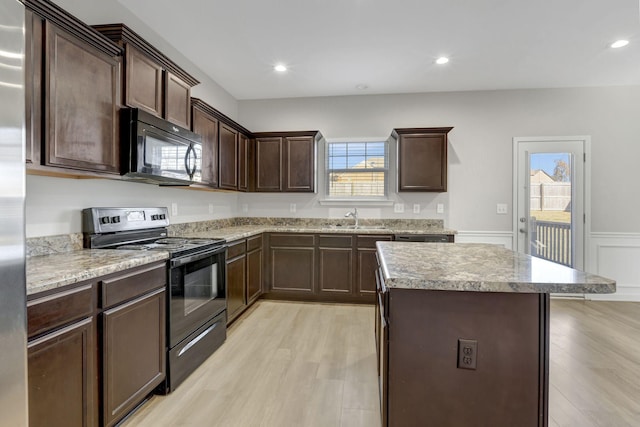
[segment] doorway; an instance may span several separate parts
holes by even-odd
[[[514,137],[514,236],[514,247],[520,252],[578,269],[584,270],[585,260],[586,233],[589,228],[589,159],[590,137],[586,136],[576,137]]]

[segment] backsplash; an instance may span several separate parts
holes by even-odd
[[[68,252],[78,250],[83,248],[83,237],[82,233],[73,233],[73,234],[26,238],[26,256],[28,257]]]
[[[187,223],[175,224],[169,226],[169,236],[176,236],[204,232],[219,228],[254,225],[263,226],[279,226],[312,227],[345,226],[353,225],[354,219],[332,218],[297,218],[275,217],[239,217],[237,218]],[[444,220],[438,219],[368,219],[364,218],[359,220],[359,224],[363,226],[378,226],[391,229],[413,229],[425,231],[444,228]]]
[[[268,226],[319,227],[354,225],[353,219],[331,218],[295,218],[273,217],[239,217],[186,223],[173,224],[168,227],[168,236],[178,236],[210,231],[215,229],[249,225]],[[83,248],[83,233],[72,233],[74,234],[34,237],[26,239],[26,253],[28,257],[75,251]],[[362,226],[378,226],[391,229],[413,229],[426,231],[444,228],[444,221],[440,219],[369,219],[363,218],[358,221]]]

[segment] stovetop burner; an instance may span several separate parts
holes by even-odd
[[[223,246],[227,242],[223,239],[188,238],[184,237],[167,237],[168,213],[167,208],[91,208],[83,210],[83,227],[85,246],[89,248],[119,249],[143,251],[148,250],[164,250],[170,252],[171,259],[208,250],[213,250]]]

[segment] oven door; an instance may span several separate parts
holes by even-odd
[[[213,251],[177,258],[170,260],[170,285],[169,312],[168,320],[169,324],[169,347],[172,348],[205,323],[226,309],[225,262],[226,247]]]

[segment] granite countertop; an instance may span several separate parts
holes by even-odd
[[[384,285],[388,288],[487,292],[548,293],[614,293],[616,289],[615,281],[548,261],[515,252],[500,246],[487,244],[391,242],[376,242],[382,268]]]
[[[236,226],[214,229],[187,232],[180,235],[186,237],[211,238],[217,238],[224,239],[229,242],[257,235],[263,233],[312,233],[363,234],[385,235],[404,234],[434,234],[455,235],[457,231],[443,228],[430,228],[426,229],[420,228],[378,228],[374,226],[367,226],[358,229],[342,226],[312,226],[292,225],[288,226],[282,225],[247,225],[243,226]]]
[[[165,251],[141,251],[129,250],[88,249],[47,255],[28,257],[26,263],[27,295],[53,289],[102,276],[157,261],[167,260],[170,254]]]

